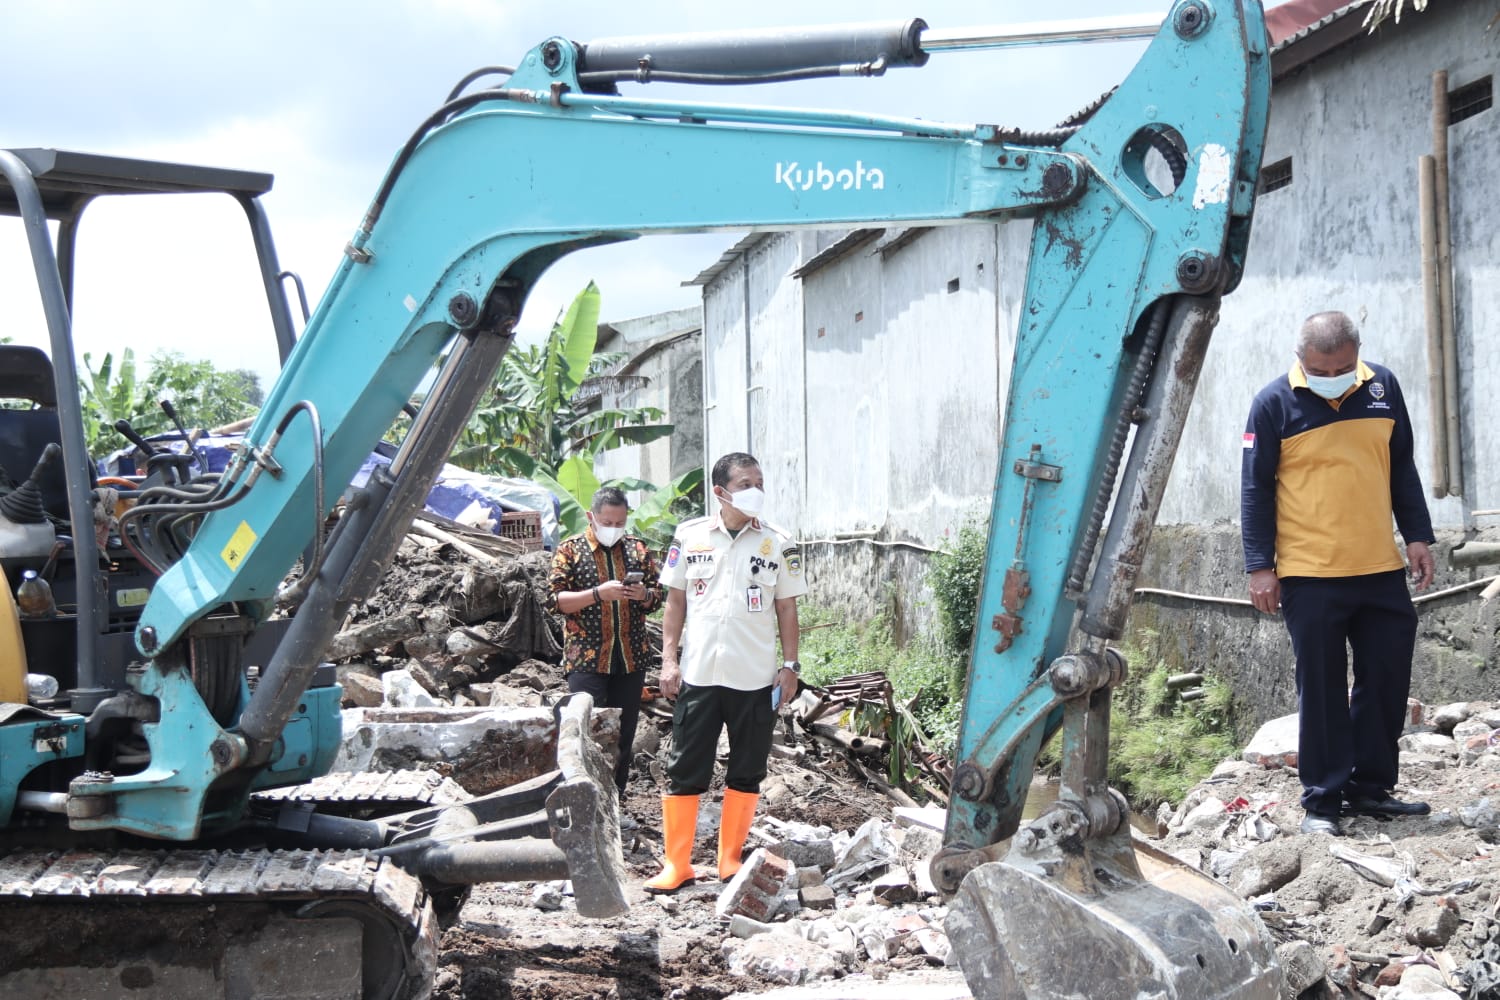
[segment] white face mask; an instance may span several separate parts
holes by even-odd
[[[1341,375],[1333,376],[1317,376],[1304,374],[1311,391],[1323,398],[1331,400],[1339,398],[1354,385],[1356,378],[1356,371],[1351,371]]]
[[[729,504],[746,516],[753,518],[758,518],[764,510],[765,494],[761,489],[754,487],[749,487],[740,491],[729,494]]]
[[[626,528],[605,526],[595,524],[593,528],[596,538],[602,547],[611,547],[620,541],[626,534]]]

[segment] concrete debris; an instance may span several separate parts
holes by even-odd
[[[815,910],[831,910],[837,905],[833,890],[825,885],[811,885],[798,889],[798,898],[801,905],[804,909]]]
[[[1227,875],[1228,885],[1245,898],[1253,898],[1279,889],[1297,877],[1301,871],[1301,852],[1284,851],[1281,844],[1264,844],[1251,849],[1232,865]]]
[[[1216,849],[1210,852],[1208,871],[1215,877],[1221,879],[1228,878],[1244,857],[1247,852],[1239,850]]]
[[[894,825],[899,828],[924,828],[942,833],[946,823],[946,810],[935,807],[911,807],[897,806],[892,809],[892,813]]]
[[[1185,815],[1181,826],[1188,830],[1209,829],[1216,827],[1223,822],[1227,809],[1224,802],[1216,797],[1209,796],[1201,802]]]
[[[816,866],[807,866],[796,869],[794,880],[798,888],[805,888],[825,885],[823,869]]]
[[[333,767],[334,771],[383,771],[442,766],[449,769],[450,776],[467,791],[478,796],[533,778],[556,768],[556,722],[551,709],[426,708],[346,709],[343,713],[343,737]],[[619,735],[618,709],[595,709],[590,733],[610,757],[614,754]]]
[[[1479,737],[1487,739],[1494,734],[1494,728],[1483,721],[1478,719],[1470,719],[1456,725],[1452,730],[1451,734],[1455,741],[1462,744],[1475,737]]]
[[[1445,897],[1434,900],[1425,900],[1418,904],[1407,921],[1405,937],[1409,943],[1425,948],[1441,948],[1447,945],[1459,926],[1459,916],[1457,902]]]
[[[1462,1000],[1460,995],[1447,988],[1446,978],[1440,970],[1428,965],[1412,964],[1403,971],[1399,984],[1393,992],[1389,994],[1387,1000]]]
[[[428,708],[440,706],[440,702],[417,681],[410,670],[405,669],[390,670],[382,675],[382,704],[391,708]]]
[[[1466,827],[1479,830],[1495,830],[1500,827],[1500,815],[1488,797],[1483,797],[1475,801],[1461,806],[1458,811],[1459,820]]]
[[[911,859],[921,859],[930,857],[943,847],[943,836],[941,831],[925,827],[910,827],[904,828],[897,825],[891,830],[890,837],[893,843],[904,856]]]
[[[834,867],[835,859],[835,845],[831,839],[806,840],[794,839],[776,841],[769,849],[784,859],[796,869],[815,868],[821,871],[828,871]]]
[[[730,921],[729,932],[733,937],[747,939],[759,934],[772,932],[776,929],[773,925],[753,919],[742,914],[734,914]]]
[[[1451,759],[1457,756],[1457,745],[1452,737],[1433,732],[1417,732],[1403,735],[1398,741],[1399,750],[1404,753],[1414,753],[1440,755]]]
[[[1294,997],[1299,996],[1324,978],[1327,971],[1323,960],[1316,948],[1306,941],[1294,940],[1280,945],[1277,949],[1277,957],[1282,967],[1288,994]]]
[[[1457,725],[1466,721],[1472,716],[1474,709],[1470,703],[1455,703],[1442,706],[1434,710],[1431,717],[1431,724],[1438,732],[1451,735]]]
[[[918,895],[910,877],[903,866],[894,866],[876,880],[872,886],[876,900],[886,905],[896,906],[916,900]]]
[[[544,883],[536,886],[532,895],[532,905],[537,909],[546,912],[556,911],[562,908],[564,899],[563,893],[555,883]]]
[[[355,668],[341,666],[338,671],[338,679],[343,689],[343,702],[361,708],[372,708],[382,706],[385,698],[385,685],[381,675],[362,665]]]
[[[1298,762],[1298,717],[1294,714],[1269,721],[1262,725],[1241,754],[1245,762],[1265,768],[1296,767]]]
[[[1396,858],[1382,857],[1357,851],[1335,842],[1329,845],[1329,851],[1333,856],[1346,863],[1361,876],[1379,885],[1394,887],[1401,878],[1410,878],[1414,873],[1415,866],[1409,854]]]
[[[872,871],[885,868],[897,861],[898,853],[890,838],[887,825],[877,818],[872,818],[864,823],[837,857],[825,881],[831,888],[838,888],[860,879]]]
[[[838,960],[826,949],[800,937],[784,934],[767,934],[757,936],[741,943],[735,939],[728,939],[725,946],[727,966],[731,974],[774,984],[792,986],[834,977],[844,970]]]

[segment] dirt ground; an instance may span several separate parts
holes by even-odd
[[[1301,835],[1295,757],[1270,767],[1229,760],[1181,802],[1132,822],[1161,849],[1227,884],[1258,911],[1296,985],[1285,994],[1298,1000],[1352,997],[1406,1000],[1396,983],[1407,966],[1430,966],[1452,991],[1424,996],[1500,1000],[1500,878],[1493,859],[1500,828],[1500,709],[1494,701],[1428,708],[1416,713],[1404,739],[1398,795],[1430,802],[1431,816],[1389,820],[1349,817],[1339,838]],[[642,715],[622,827],[629,913],[601,922],[580,917],[571,901],[536,885],[482,886],[439,902],[444,931],[434,996],[442,1000],[620,998],[837,997],[846,999],[964,996],[929,935],[918,949],[912,923],[886,940],[890,949],[853,936],[831,964],[809,934],[772,934],[776,948],[810,948],[808,963],[792,981],[738,961],[753,943],[734,937],[714,909],[722,886],[710,880],[666,898],[647,896],[640,886],[660,868],[660,804],[670,727],[664,707]],[[455,561],[450,546],[403,548],[403,580],[395,581],[360,613],[380,626],[379,641],[349,647],[371,650],[341,666],[356,681],[402,664],[440,701],[452,704],[500,704],[514,673],[537,666],[531,697],[561,686],[540,661],[556,662],[556,625],[542,609],[546,558],[541,552],[510,561],[499,575]],[[839,751],[796,735],[789,755],[773,755],[749,847],[766,844],[759,825],[763,817],[822,826],[847,836],[873,817],[889,822],[893,803],[852,768]],[[866,935],[870,920],[906,920],[941,929],[945,902],[932,894],[885,908],[866,882],[839,887],[834,910],[779,913],[776,926],[846,923],[839,933]],[[694,859],[702,867],[714,857],[720,789],[702,797]],[[809,992],[831,976],[848,987],[833,994]],[[1494,984],[1466,987],[1464,971],[1494,977]],[[903,862],[913,875],[926,861],[908,856]]]
[[[589,921],[570,908],[547,913],[533,905],[533,885],[485,886],[473,889],[462,910],[453,905],[440,915],[445,927],[434,997],[444,1000],[572,1000],[576,998],[718,1000],[754,988],[755,983],[729,973],[720,954],[727,928],[714,911],[722,886],[715,878],[704,879],[670,897],[654,897],[643,892],[642,884],[661,870],[660,794],[665,785],[663,752],[638,754],[623,808],[622,838],[630,913],[605,921]],[[843,774],[834,757],[809,746],[811,767],[772,756],[758,815],[852,831],[872,817],[891,818],[891,801]],[[694,857],[702,875],[716,851],[720,787],[702,799]],[[662,742],[670,742],[669,722],[643,714],[640,727],[654,729]],[[929,962],[918,960],[901,964],[913,970],[927,969]],[[881,971],[883,980],[907,970],[899,966]],[[655,742],[647,735],[636,746]]]

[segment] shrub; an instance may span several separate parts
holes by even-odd
[[[1234,752],[1236,746],[1232,713],[1232,689],[1220,680],[1205,678],[1202,699],[1185,702],[1166,686],[1170,671],[1160,659],[1148,671],[1139,669],[1145,655],[1127,648],[1124,653],[1134,666],[1124,684],[1113,690],[1108,781],[1125,795],[1134,810],[1145,813],[1163,802],[1180,802],[1187,792]],[[1061,764],[1061,736],[1060,732],[1039,754],[1038,769],[1056,774]]]
[[[973,639],[985,566],[988,534],[987,521],[976,514],[967,518],[953,539],[932,557],[928,571],[928,583],[933,592],[937,608],[937,640],[947,656],[949,663],[947,690],[954,702],[962,699]]]

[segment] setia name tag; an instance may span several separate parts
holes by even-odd
[[[750,612],[758,613],[763,611],[763,603],[762,588],[757,585],[752,585],[747,588],[746,594],[747,602],[747,607]]]

